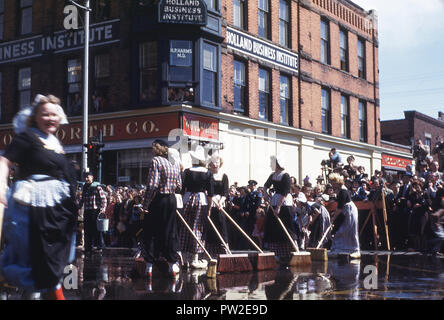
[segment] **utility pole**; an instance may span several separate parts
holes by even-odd
[[[70,0],[70,3],[81,9],[85,10],[84,25],[84,51],[83,84],[83,127],[82,134],[83,138],[82,149],[82,169],[83,179],[88,169],[88,151],[86,146],[88,145],[88,112],[89,108],[88,104],[89,100],[89,91],[88,93],[89,85],[89,29],[90,5],[90,0],[85,0],[85,6],[82,6],[72,0]]]

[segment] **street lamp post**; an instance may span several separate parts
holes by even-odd
[[[90,2],[89,0],[85,0],[85,6],[80,5],[74,1],[70,0],[69,2],[85,11],[84,26],[84,57],[83,80],[83,124],[82,133],[83,137],[82,150],[82,172],[84,176],[87,171],[88,167],[88,156],[87,149],[86,145],[88,144],[88,113],[89,91],[88,93],[89,85],[89,25],[89,16],[91,10],[89,6]]]

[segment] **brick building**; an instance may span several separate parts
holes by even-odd
[[[89,133],[92,138],[102,131],[105,147],[103,176],[106,183],[144,183],[152,140],[159,137],[170,138],[171,144],[180,148],[185,166],[191,165],[187,151],[199,142],[208,149],[219,149],[225,159],[224,168],[230,175],[230,180],[245,184],[251,177],[263,183],[269,174],[269,154],[284,153],[287,159],[287,170],[300,181],[307,175],[313,178],[320,174],[320,161],[326,158],[330,148],[336,147],[345,158],[352,153],[369,172],[380,168],[383,151],[379,114],[378,45],[376,12],[368,12],[348,0],[171,0],[119,1],[93,0],[90,51],[90,114]],[[58,135],[72,159],[81,159],[81,129],[83,38],[83,29],[67,31],[63,29],[63,10],[68,1],[48,0],[0,0],[0,76],[1,82],[0,149],[7,145],[12,136],[11,119],[20,107],[28,105],[35,93],[52,93],[62,98],[63,105],[70,117],[70,124],[61,128]],[[394,156],[407,156],[402,150],[393,150]]]

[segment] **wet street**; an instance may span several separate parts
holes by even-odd
[[[64,289],[66,300],[342,300],[346,299],[361,300],[442,300],[444,296],[444,259],[415,253],[363,252],[362,259],[349,261],[345,258],[330,259],[326,262],[313,262],[311,266],[300,268],[286,268],[259,272],[218,274],[216,279],[208,279],[204,271],[182,272],[177,280],[154,274],[151,283],[139,276],[134,270],[133,251],[128,249],[111,248],[104,250],[102,254],[96,253],[86,257],[78,250],[74,271],[66,274],[77,278],[69,283],[73,289]],[[15,300],[22,299],[22,294],[17,288],[1,288],[0,299],[5,300]]]

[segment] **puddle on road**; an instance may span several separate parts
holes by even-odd
[[[96,254],[88,257],[78,254],[75,263],[78,273],[78,289],[64,290],[67,299],[78,300],[282,300],[338,300],[351,299],[360,300],[411,299],[442,300],[444,296],[444,259],[420,255],[363,255],[362,259],[352,262],[341,259],[331,259],[327,262],[313,262],[311,266],[300,268],[290,268],[244,273],[234,273],[218,274],[216,279],[208,279],[204,271],[182,272],[177,280],[154,275],[153,279],[149,282],[135,273],[132,252],[128,250],[108,249],[102,255]],[[13,289],[3,289],[0,299],[21,299],[20,292]],[[376,289],[368,288],[369,284],[373,285]],[[377,274],[370,273],[366,266],[371,270]],[[368,277],[374,275],[373,282]]]

